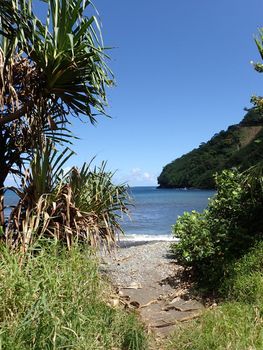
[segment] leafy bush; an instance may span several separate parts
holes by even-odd
[[[173,226],[174,235],[180,239],[179,243],[172,246],[173,251],[179,261],[186,266],[191,266],[198,272],[200,282],[216,287],[222,278],[227,272],[228,266],[231,261],[241,256],[258,240],[262,239],[263,219],[263,199],[261,183],[262,179],[261,172],[256,173],[251,178],[251,173],[256,169],[251,169],[248,173],[240,173],[236,170],[225,170],[221,174],[216,176],[218,190],[216,195],[210,202],[207,209],[201,214],[194,212],[190,213],[186,213],[178,219],[177,223]]]
[[[206,211],[203,213],[199,213],[195,211],[190,212],[192,213],[185,212],[184,215],[179,218],[174,228],[174,232],[176,236],[180,238],[180,241],[176,244],[173,245],[173,250],[179,260],[185,264],[192,264],[193,262],[200,261],[213,254],[213,247],[210,236],[210,232],[207,226],[204,216],[206,215]]]

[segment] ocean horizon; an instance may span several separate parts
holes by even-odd
[[[204,210],[207,207],[209,199],[214,196],[215,190],[184,189],[162,189],[155,186],[135,186],[130,188],[130,192],[133,202],[133,206],[130,207],[130,219],[125,216],[121,224],[125,232],[125,236],[119,236],[123,240],[134,240],[138,241],[151,240],[165,240],[169,241],[174,240],[172,233],[172,227],[176,222],[177,218],[185,212],[189,212],[193,210],[200,212]]]
[[[202,211],[206,208],[209,200],[216,192],[212,190],[186,189],[161,189],[155,186],[134,186],[129,188],[130,194],[132,201],[132,206],[130,206],[130,217],[124,216],[120,223],[126,235],[119,234],[120,240],[137,241],[172,241],[176,239],[172,235],[172,227],[176,222],[177,218],[185,212],[189,212],[193,210]],[[5,201],[6,207],[14,206],[19,198],[12,192],[7,190]],[[5,212],[6,217],[10,212],[11,208],[7,208]]]

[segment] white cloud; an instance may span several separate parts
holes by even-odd
[[[151,176],[148,172],[144,172],[143,175],[144,178],[146,179],[150,179],[151,177]]]
[[[129,184],[131,186],[153,186],[157,185],[157,176],[147,171],[145,171],[138,167],[135,167],[131,169],[129,173],[123,174],[117,174],[116,178],[116,182],[125,182]]]
[[[139,168],[134,168],[131,170],[131,174],[135,175],[136,176],[140,174],[141,173],[141,169]]]

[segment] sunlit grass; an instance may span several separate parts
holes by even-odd
[[[259,350],[263,349],[263,322],[260,310],[250,305],[245,304],[243,303],[233,302],[231,303],[226,303],[214,310],[209,310],[197,321],[181,326],[170,340],[167,349],[174,350],[209,350],[249,350],[247,349]]]
[[[97,263],[93,255],[88,251],[74,247],[70,252],[63,248],[52,244],[25,257],[20,254],[12,254],[5,248],[1,248],[0,257],[0,348],[12,350],[43,349],[73,349],[77,350],[118,349],[146,349],[146,339],[143,329],[134,314],[130,314],[113,308],[107,305],[105,291],[108,287],[100,279],[97,268]]]
[[[181,350],[223,350],[227,349],[232,350],[259,350],[263,349],[263,244],[261,243],[255,248],[238,261],[229,267],[229,276],[225,281],[220,293],[228,300],[214,309],[206,311],[198,320],[180,326],[175,333],[169,340],[167,345],[167,349],[172,350],[180,349]]]

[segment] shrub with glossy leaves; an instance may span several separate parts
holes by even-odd
[[[244,254],[254,243],[262,238],[263,224],[263,199],[261,183],[262,181],[262,175],[260,171],[251,178],[251,171],[244,173],[240,173],[236,170],[226,170],[216,177],[217,186],[218,190],[216,195],[210,202],[207,209],[201,214],[194,212],[190,213],[186,213],[178,219],[177,223],[173,227],[174,235],[180,239],[179,243],[172,246],[174,252],[179,261],[185,265],[194,267],[198,273],[200,280],[215,287],[220,280],[227,272],[227,265],[234,259],[238,258]]]

